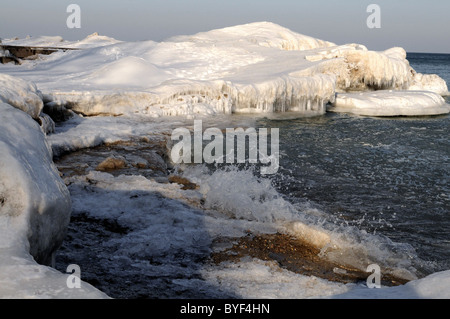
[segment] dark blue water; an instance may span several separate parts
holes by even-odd
[[[450,145],[449,136],[450,116],[377,118],[328,113],[323,116],[284,121],[263,120],[261,126],[280,128],[281,173],[273,178],[278,189],[294,202],[308,202],[329,215],[329,219],[336,223],[341,221],[365,231],[389,237],[392,241],[410,245],[415,249],[419,258],[429,264],[429,272],[450,269]],[[438,74],[450,84],[450,55],[436,54],[408,54],[409,63],[417,72]]]

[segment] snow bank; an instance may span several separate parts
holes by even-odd
[[[90,76],[93,83],[106,87],[111,86],[115,87],[124,86],[146,86],[150,87],[159,84],[169,78],[168,74],[152,64],[147,62],[143,59],[135,57],[126,57],[116,61],[115,61],[96,71]]]
[[[349,94],[349,93],[338,94],[335,102],[329,110],[335,112],[346,112],[360,115],[371,116],[404,116],[433,115],[446,114],[450,112],[450,105],[446,104],[444,99],[439,95],[435,93],[427,91],[379,91]]]
[[[26,114],[3,103],[0,107],[2,121],[0,125],[1,155],[1,196],[2,200],[1,217],[3,221],[10,225],[9,231],[1,234],[10,233],[10,237],[3,238],[2,245],[17,245],[23,250],[29,250],[36,260],[41,263],[49,264],[51,260],[51,255],[57,248],[63,239],[66,227],[69,221],[71,206],[70,196],[57,171],[52,161],[52,154],[37,123],[30,118]]]
[[[0,167],[0,297],[5,298],[61,297],[65,295],[82,297],[84,291],[87,295],[101,296],[92,289],[69,293],[66,283],[66,277],[48,267],[36,263],[47,265],[51,263],[53,254],[62,242],[69,221],[71,209],[71,199],[68,191],[52,161],[52,153],[38,124],[26,114],[8,104],[0,103]]]

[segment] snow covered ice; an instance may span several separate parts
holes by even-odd
[[[329,110],[336,112],[346,112],[370,116],[402,116],[429,115],[433,115],[450,113],[450,107],[441,96],[433,92],[427,91],[405,91],[382,90],[366,93],[339,93],[333,106]]]
[[[197,289],[205,296],[214,292],[220,297],[232,295],[247,298],[423,298],[450,297],[448,271],[420,279],[414,278],[411,264],[404,265],[394,257],[372,247],[381,262],[394,260],[395,266],[408,268],[403,275],[412,281],[405,285],[374,290],[293,273],[272,263],[256,259],[243,260],[237,264],[203,265],[203,259],[209,254],[213,240],[222,236],[244,236],[249,228],[260,233],[287,232],[303,238],[315,246],[338,245],[344,237],[298,216],[296,209],[276,192],[267,181],[259,180],[249,171],[218,171],[212,175],[204,173],[201,168],[185,170],[184,174],[201,188],[194,190],[183,190],[175,183],[163,183],[140,176],[116,176],[103,172],[91,171],[76,177],[65,178],[67,188],[52,162],[52,157],[90,147],[166,133],[187,119],[202,118],[220,119],[221,115],[288,113],[306,115],[323,115],[327,110],[373,116],[413,116],[447,114],[450,109],[441,96],[449,93],[445,81],[436,75],[419,74],[412,69],[402,48],[392,48],[381,52],[372,51],[360,44],[337,44],[303,35],[269,22],[260,22],[172,38],[162,41],[125,42],[94,34],[81,41],[66,41],[58,36],[2,41],[12,45],[39,45],[80,49],[55,53],[16,65],[0,65],[1,162],[0,207],[1,248],[0,253],[0,297],[49,298],[104,298],[105,294],[85,283],[82,290],[69,289],[65,282],[67,275],[35,262],[48,264],[64,237],[70,213],[79,218],[114,220],[127,227],[128,233],[121,238],[114,238],[101,244],[109,266],[128,265],[133,276],[143,272],[153,276],[162,274],[171,279],[172,290]],[[44,109],[66,110],[72,117],[56,128]],[[367,252],[361,247],[354,246],[338,253],[351,255],[351,250]],[[182,278],[175,278],[181,270],[189,274]]]

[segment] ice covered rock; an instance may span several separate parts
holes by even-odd
[[[427,91],[407,91],[385,90],[381,91],[354,93],[342,93],[337,95],[335,103],[329,110],[335,112],[346,112],[360,115],[371,116],[420,116],[446,114],[450,112],[450,105],[446,104],[444,99],[438,94]]]
[[[96,168],[96,170],[101,171],[106,171],[120,169],[121,169],[127,166],[126,161],[122,156],[110,156],[99,164]]]
[[[381,52],[368,50],[363,46],[353,44],[334,47],[321,51],[313,55],[306,56],[306,60],[320,62],[297,73],[299,75],[328,74],[336,76],[336,90],[340,92],[374,90],[399,89],[407,89],[412,81],[413,77],[409,63],[406,59],[406,53],[404,49],[400,48],[393,48]]]
[[[34,83],[15,77],[5,74],[0,74],[0,102],[7,103],[27,113],[35,119],[38,119],[43,107],[42,95]]]
[[[419,90],[430,91],[438,94],[444,96],[449,94],[448,88],[446,82],[441,78],[437,75],[433,74],[428,74],[414,73],[412,84],[407,88],[410,90]]]
[[[47,134],[54,133],[55,129],[55,123],[52,118],[48,115],[44,113],[41,113],[39,117],[39,121],[38,122],[40,125],[44,133]]]
[[[23,112],[5,103],[0,103],[0,173],[0,298],[104,298],[108,296],[82,281],[79,289],[72,289],[67,285],[68,275],[47,266],[51,263],[53,254],[61,244],[65,236],[71,213],[71,201],[69,193],[52,160],[52,154],[45,137],[37,122]]]

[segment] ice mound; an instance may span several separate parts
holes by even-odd
[[[37,83],[41,91],[45,93],[46,101],[70,108],[75,112],[88,116],[102,114],[118,115],[139,113],[152,117],[205,114],[292,112],[318,115],[326,113],[326,104],[334,102],[336,93],[359,91],[390,90],[411,90],[430,91],[442,95],[448,92],[445,81],[435,75],[417,74],[410,66],[404,49],[396,47],[383,51],[372,51],[360,44],[350,44],[340,45],[303,35],[269,22],[257,22],[183,36],[173,37],[159,43],[151,41],[133,42],[123,42],[94,34],[79,42],[70,45],[84,49],[54,54],[37,63],[30,61],[27,69],[13,66],[0,66],[7,71]]]
[[[445,80],[434,74],[427,74],[415,73],[414,75],[412,84],[407,88],[410,90],[422,90],[434,92],[440,95],[444,96],[449,95],[448,87]]]
[[[169,78],[168,74],[151,63],[148,62],[141,58],[131,56],[123,58],[108,64],[100,69],[94,72],[91,79],[93,83],[107,87],[136,86],[147,86],[149,87],[157,85]]]
[[[279,25],[269,22],[256,22],[247,24],[224,28],[196,34],[192,36],[187,36],[175,37],[169,40],[174,40],[179,41],[187,39],[199,43],[211,43],[227,41],[234,42],[247,42],[265,47],[281,49],[282,50],[308,50],[325,47],[334,46],[334,43],[318,39],[294,32]]]
[[[336,47],[321,51],[316,54],[305,56],[308,61],[320,61],[320,63],[297,73],[298,75],[327,74],[332,74],[336,76],[336,88],[338,92],[392,89],[407,89],[413,78],[410,65],[406,58],[406,53],[404,49],[400,48],[392,48],[383,52],[369,51],[366,47],[355,44],[351,44]]]
[[[386,90],[379,91],[349,94],[349,93],[338,94],[335,102],[329,110],[335,112],[346,112],[360,115],[371,116],[409,116],[446,114],[450,112],[450,105],[446,104],[444,99],[439,95],[435,93],[427,91],[401,91]]]
[[[5,103],[0,103],[0,150],[0,298],[40,298],[51,297],[55,298],[74,297],[80,298],[85,296],[100,297],[104,295],[87,284],[80,290],[75,289],[71,291],[66,284],[67,277],[57,271],[46,266],[51,263],[53,254],[63,241],[71,212],[71,199],[68,191],[52,161],[52,154],[44,135],[37,123],[25,113]]]
[[[8,229],[1,232],[5,237],[2,241],[2,245],[21,245],[23,249],[27,246],[31,253],[38,262],[49,264],[51,255],[61,242],[65,234],[65,229],[69,221],[71,207],[70,196],[57,171],[52,161],[52,155],[45,138],[37,123],[21,111],[15,109],[9,105],[2,103],[0,107],[2,119],[0,124],[1,156],[1,185],[0,189],[1,205],[1,217],[4,225],[9,225]]]
[[[27,113],[35,119],[38,119],[43,107],[42,95],[34,83],[15,77],[5,74],[0,74],[0,102],[7,103]]]
[[[64,44],[68,46],[65,47],[72,48],[86,48],[104,46],[120,43],[122,42],[122,41],[106,36],[100,35],[96,32],[79,41],[65,41]]]

